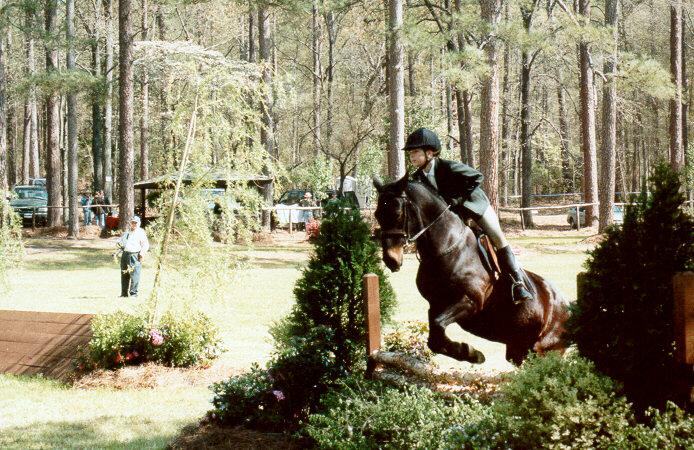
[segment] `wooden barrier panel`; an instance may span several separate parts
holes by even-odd
[[[676,274],[673,278],[674,310],[674,319],[676,346],[676,357],[679,362],[685,364],[694,364],[694,272],[685,272]]]
[[[91,321],[93,316],[89,314],[56,313],[25,311],[0,310],[0,372],[5,373],[28,375],[42,374],[59,379],[73,369],[78,347],[87,344],[91,338]]]

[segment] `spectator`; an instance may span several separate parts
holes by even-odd
[[[95,219],[96,225],[101,227],[105,227],[105,210],[103,206],[104,202],[103,191],[98,191],[95,196],[92,203],[92,213]]]
[[[299,206],[304,207],[315,207],[316,205],[312,198],[312,194],[309,192],[305,192],[303,199],[299,202]],[[305,209],[307,210],[302,210],[302,216],[304,225],[313,219],[313,210],[309,209]]]
[[[84,220],[84,226],[91,225],[92,214],[91,207],[92,202],[92,198],[90,193],[85,193],[81,198],[80,202],[83,208]]]
[[[123,250],[121,258],[121,297],[137,297],[141,271],[141,263],[149,248],[149,244],[147,236],[145,232],[140,226],[140,218],[134,215],[129,224],[128,230],[119,238],[117,245]]]

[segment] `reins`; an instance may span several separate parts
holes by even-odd
[[[435,219],[425,226],[422,227],[417,233],[410,237],[409,229],[408,206],[416,207],[404,193],[400,198],[404,199],[405,203],[404,212],[404,218],[405,230],[390,230],[382,232],[382,235],[393,235],[405,238],[407,243],[413,243],[419,238],[441,219],[446,212],[450,209],[451,205],[447,205],[439,214]],[[423,222],[420,215],[418,215],[420,226]]]

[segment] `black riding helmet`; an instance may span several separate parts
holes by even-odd
[[[403,151],[407,151],[418,148],[429,148],[433,150],[436,156],[441,152],[441,143],[436,133],[426,128],[419,128],[408,135]]]

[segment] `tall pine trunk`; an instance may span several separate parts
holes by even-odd
[[[69,225],[68,236],[71,238],[77,238],[79,233],[79,215],[77,194],[78,172],[77,137],[77,94],[73,88],[67,93],[67,132],[68,136],[67,145],[68,173],[68,187]],[[66,0],[66,36],[68,47],[66,60],[68,71],[75,71],[76,67],[74,15],[75,15],[75,0]]]
[[[318,6],[319,0],[313,0],[312,5],[312,72],[313,116],[313,152],[315,158],[320,154],[321,142],[321,84],[322,74],[321,59],[321,33]]]
[[[62,212],[60,208],[63,204],[62,197],[62,190],[60,138],[60,101],[57,93],[52,91],[47,93],[46,104],[46,164],[48,200],[48,226],[53,227],[59,226],[62,222]],[[49,76],[58,70],[58,53],[53,39],[57,38],[57,0],[47,0],[45,7],[45,30],[50,40],[46,42],[46,71]]]
[[[106,35],[105,61],[106,87],[104,115],[103,172],[103,188],[105,197],[113,203],[113,167],[112,163],[113,133],[113,69],[114,36],[113,29],[112,0],[104,0],[105,25]]]
[[[103,190],[104,182],[104,174],[103,123],[103,118],[101,102],[97,92],[93,92],[92,107],[92,147],[93,169],[93,191]],[[101,63],[100,30],[102,26],[101,4],[95,4],[91,49],[92,55],[92,75],[98,79],[101,75]]]
[[[682,0],[675,0],[671,3],[670,10],[671,23],[670,36],[670,59],[671,79],[675,88],[674,92],[674,96],[670,101],[670,122],[669,126],[670,146],[670,164],[674,170],[682,170],[684,166],[684,154],[682,134]]]
[[[595,116],[595,103],[593,86],[594,76],[591,60],[589,44],[583,41],[579,43],[580,96],[581,142],[583,158],[583,181],[584,203],[592,203],[597,202],[597,172]],[[579,0],[579,14],[583,15],[585,22],[589,21],[591,5],[589,0]],[[585,216],[585,225],[592,226],[596,215],[596,208],[588,205]]]
[[[388,163],[388,174],[391,180],[399,179],[405,172],[405,155],[402,149],[404,145],[404,55],[402,32],[403,20],[403,6],[401,0],[389,0],[388,70],[389,114],[390,119],[389,130]]]
[[[125,229],[134,213],[134,174],[133,111],[133,70],[132,66],[133,56],[132,7],[131,0],[119,0],[119,131],[119,210],[120,228]]]
[[[612,207],[614,202],[615,191],[616,137],[617,131],[616,127],[617,107],[616,81],[617,43],[618,0],[605,0],[605,25],[611,28],[613,42],[611,52],[604,57],[604,74],[606,78],[603,89],[602,134],[600,175],[599,182],[599,232],[603,232],[614,220]]]
[[[142,112],[140,120],[140,177],[143,181],[149,178],[149,77],[147,67],[142,67],[141,94]],[[141,21],[142,29],[142,40],[146,42],[149,38],[148,21],[148,0],[142,0],[142,17]]]
[[[265,175],[273,176],[271,165],[277,161],[277,157],[275,149],[273,106],[272,83],[273,83],[272,62],[272,38],[271,15],[269,6],[263,4],[258,7],[258,27],[259,49],[259,59],[263,66],[262,79],[263,77],[264,97],[261,106],[261,118],[262,122],[261,135],[261,144],[267,153],[266,157],[268,161],[264,169]],[[274,188],[274,183],[270,182],[264,188],[264,201],[266,206],[271,206],[273,202]],[[270,230],[270,215],[268,211],[263,211],[262,218],[262,224],[265,230]]]
[[[489,198],[491,206],[496,209],[498,208],[498,133],[499,84],[498,41],[496,34],[496,29],[498,25],[501,13],[502,0],[480,0],[481,12],[481,18],[490,30],[485,47],[486,58],[489,69],[487,76],[482,80],[480,123],[480,171],[484,174],[483,188]]]

